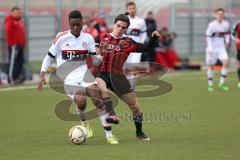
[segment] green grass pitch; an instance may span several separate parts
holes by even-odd
[[[161,79],[173,84],[173,90],[167,94],[158,97],[146,98],[140,98],[140,103],[145,114],[144,131],[151,138],[151,142],[141,142],[136,140],[134,133],[135,131],[133,122],[128,119],[131,112],[126,105],[121,102],[116,109],[117,113],[123,118],[119,125],[113,127],[113,132],[120,140],[120,145],[111,145],[107,144],[99,119],[89,121],[94,131],[94,136],[83,145],[74,145],[68,141],[68,132],[71,127],[79,123],[76,121],[63,121],[57,118],[54,110],[57,103],[61,100],[66,99],[65,95],[56,92],[49,88],[39,93],[36,89],[23,89],[8,91],[4,91],[0,90],[0,159],[3,160],[76,160],[87,160],[91,159],[104,160],[155,160],[159,159],[164,160],[238,160],[240,157],[240,102],[239,104],[240,91],[237,87],[237,78],[234,72],[231,72],[227,81],[230,87],[230,91],[226,92],[217,89],[212,93],[207,92],[207,84],[206,77],[204,72],[178,72],[167,74]],[[88,103],[88,107],[93,108],[92,104]],[[217,83],[218,74],[214,81]]]

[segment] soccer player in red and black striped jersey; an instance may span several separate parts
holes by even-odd
[[[131,52],[138,52],[145,51],[150,45],[152,41],[151,40],[147,46],[143,44],[135,42],[134,40],[128,37],[124,37],[123,35],[127,30],[130,23],[129,17],[123,14],[120,14],[115,18],[113,30],[111,33],[107,33],[95,38],[96,46],[98,54],[99,52],[103,56],[103,60],[100,71],[97,76],[97,80],[101,94],[102,98],[104,98],[104,101],[108,101],[109,105],[113,105],[107,92],[107,88],[111,89],[119,97],[129,106],[132,111],[133,119],[135,123],[136,131],[136,137],[140,140],[149,141],[150,139],[142,130],[142,121],[143,119],[142,112],[135,93],[134,90],[127,79],[123,72],[123,66],[126,62],[127,58]],[[159,32],[155,31],[152,35],[160,36]],[[110,113],[112,111],[107,111]]]

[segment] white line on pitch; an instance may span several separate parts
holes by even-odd
[[[35,85],[29,85],[27,86],[18,86],[14,87],[0,88],[0,92],[5,91],[12,91],[21,90],[32,89],[36,89],[37,91],[37,86]],[[45,87],[49,87],[49,85],[45,85],[47,86],[43,86]]]

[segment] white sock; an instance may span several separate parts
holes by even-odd
[[[104,128],[105,133],[106,137],[112,136],[112,132],[111,128],[110,130],[106,130],[106,128],[110,128],[111,126],[112,125],[106,122],[106,117],[107,119],[108,113],[106,111],[106,109],[105,109],[101,111],[97,111],[98,114],[100,118],[101,123]]]
[[[80,120],[80,124],[83,125],[86,123],[86,119],[85,108],[84,110],[80,110],[77,106],[76,109],[76,110]]]
[[[228,72],[227,68],[223,67],[222,66],[221,73],[220,84],[224,83],[225,81],[226,75],[227,77],[227,72]]]
[[[213,84],[213,77],[214,73],[212,69],[207,69],[208,85],[208,86],[212,86]]]
[[[105,130],[105,134],[107,138],[108,137],[112,136],[112,130],[108,131]]]

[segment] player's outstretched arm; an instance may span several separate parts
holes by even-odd
[[[149,51],[149,49],[153,47],[155,44],[156,39],[162,36],[161,32],[157,31],[153,31],[155,32],[152,32],[152,36],[149,41],[149,42],[145,44],[139,43],[138,43],[134,41],[133,42],[136,46],[136,51],[139,52],[145,52]]]

